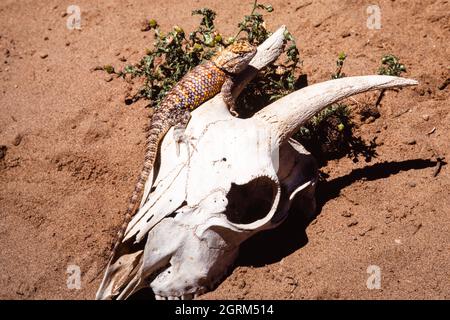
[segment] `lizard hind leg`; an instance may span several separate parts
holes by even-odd
[[[188,154],[190,154],[189,149],[191,145],[195,151],[195,147],[190,140],[190,138],[186,136],[185,131],[189,121],[191,117],[189,110],[183,110],[182,112],[178,113],[177,114],[174,118],[174,129],[173,133],[174,139],[176,143],[176,153],[178,157],[180,153],[180,147],[181,143],[187,144],[186,145],[188,149]]]

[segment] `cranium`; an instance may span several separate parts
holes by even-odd
[[[385,76],[363,76],[338,79],[309,86],[278,100],[247,119],[239,119],[230,115],[220,95],[207,102],[194,112],[186,130],[190,142],[182,146],[179,155],[171,131],[166,136],[161,145],[159,162],[146,185],[140,209],[129,224],[122,244],[120,257],[109,264],[97,294],[98,299],[126,299],[141,288],[150,287],[157,298],[176,299],[188,299],[211,289],[224,277],[238,254],[239,245],[257,232],[276,227],[284,220],[293,200],[301,201],[307,212],[314,213],[317,169],[314,159],[300,144],[290,139],[291,135],[310,118],[325,107],[339,100],[364,91],[417,84],[414,80]],[[284,26],[260,47],[236,94],[257,71],[277,58],[282,49]]]

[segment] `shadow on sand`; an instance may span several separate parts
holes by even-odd
[[[302,213],[302,209],[295,202],[291,209],[288,217],[278,228],[262,232],[254,236],[242,244],[236,266],[253,266],[258,267],[280,261],[284,257],[303,247],[309,242],[306,233],[306,228],[312,220],[306,218],[307,214]],[[414,170],[418,170],[436,166],[436,161],[420,159],[415,159],[398,162],[389,162],[379,163],[359,169],[355,169],[350,174],[327,181],[321,181],[318,185],[316,192],[317,206],[317,212],[314,217],[318,216],[321,212],[322,208],[326,202],[339,196],[341,190],[346,187],[361,179],[372,180],[382,179],[403,171]]]
[[[307,226],[311,223],[312,219],[305,218],[309,215],[303,212],[299,205],[301,201],[296,201],[293,205],[287,218],[278,228],[257,234],[242,244],[239,256],[236,262],[235,266],[251,266],[258,267],[280,261],[284,257],[305,246],[308,242],[306,231]],[[415,159],[398,162],[391,162],[379,163],[359,169],[356,169],[347,175],[330,180],[320,182],[316,191],[317,203],[317,212],[313,217],[319,216],[322,208],[326,202],[339,196],[340,190],[361,179],[372,180],[382,179],[403,171],[414,170],[418,170],[436,166],[437,162],[435,161],[420,159]],[[139,291],[130,298],[133,300],[147,300],[152,298],[153,294],[151,289],[147,288]]]

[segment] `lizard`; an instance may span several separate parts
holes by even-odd
[[[124,238],[127,226],[138,208],[138,201],[146,182],[153,167],[160,143],[170,128],[174,126],[174,136],[178,146],[183,140],[183,135],[179,133],[184,131],[190,119],[192,111],[220,92],[232,116],[238,116],[232,90],[235,84],[236,76],[246,69],[251,60],[256,55],[256,47],[244,40],[238,40],[220,51],[208,61],[197,66],[190,71],[171,89],[153,113],[147,133],[144,164],[128,203],[123,222],[117,234],[115,243],[109,258],[107,262],[112,263],[117,254],[118,249]]]

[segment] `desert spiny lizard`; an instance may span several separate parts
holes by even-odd
[[[125,213],[124,221],[117,235],[117,239],[110,256],[109,262],[112,263],[116,257],[118,248],[124,237],[127,226],[136,211],[142,191],[154,164],[160,142],[169,129],[174,126],[178,129],[185,129],[190,119],[190,112],[220,92],[231,113],[236,117],[235,102],[231,92],[234,85],[235,76],[244,71],[256,53],[256,48],[246,41],[240,40],[235,42],[215,55],[211,60],[199,65],[186,74],[168,93],[164,99],[156,109],[152,117],[149,129],[147,133],[145,159],[142,170],[139,176]]]

